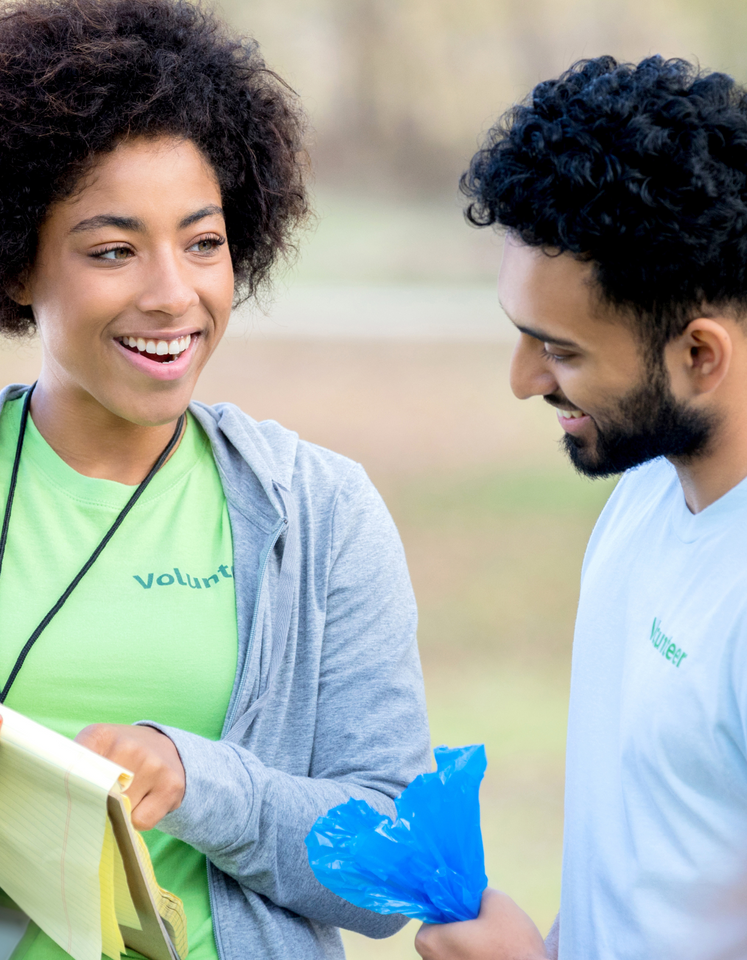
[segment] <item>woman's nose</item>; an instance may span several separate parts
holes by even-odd
[[[552,372],[548,369],[546,361],[543,356],[542,344],[536,339],[525,334],[521,334],[512,356],[510,371],[510,385],[513,393],[519,399],[527,399],[533,396],[546,396],[558,390],[558,384]]]
[[[138,308],[145,313],[162,313],[175,318],[182,317],[190,308],[200,303],[200,297],[190,277],[190,272],[187,267],[179,262],[177,257],[170,253],[163,254],[156,258],[146,276],[143,288],[138,299]]]

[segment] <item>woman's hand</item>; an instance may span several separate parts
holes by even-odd
[[[133,772],[134,779],[127,791],[132,807],[132,823],[137,830],[148,830],[154,827],[166,814],[178,808],[182,802],[186,785],[185,772],[177,750],[171,739],[152,727],[111,724],[93,724],[83,729],[74,740],[84,746]]]
[[[424,960],[545,960],[547,956],[542,938],[535,924],[508,896],[498,891],[488,888],[483,894],[479,916],[475,920],[439,925],[422,924],[415,940],[415,948]]]

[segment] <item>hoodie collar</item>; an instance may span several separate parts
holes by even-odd
[[[202,427],[210,440],[214,457],[222,478],[226,495],[232,506],[253,523],[258,523],[269,530],[281,519],[287,519],[283,496],[276,486],[290,491],[299,435],[282,427],[273,421],[265,422],[261,431],[258,424],[233,404],[223,403],[212,406],[193,400],[189,409]],[[0,412],[5,402],[17,399],[29,388],[24,384],[11,384],[0,390]],[[272,447],[268,441],[268,434],[272,440]]]

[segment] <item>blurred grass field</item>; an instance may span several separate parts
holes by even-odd
[[[560,875],[564,746],[572,631],[582,556],[589,533],[611,486],[575,476],[557,447],[559,431],[553,411],[539,401],[520,403],[511,396],[507,381],[510,346],[498,343],[270,340],[257,336],[227,337],[204,373],[197,393],[201,400],[232,400],[257,419],[274,418],[309,439],[361,460],[383,494],[402,534],[420,610],[420,640],[434,745],[485,742],[490,766],[480,796],[489,881],[514,896],[545,932],[557,911]],[[412,942],[417,925],[411,923],[395,938],[380,942],[345,933],[349,960],[415,958]],[[38,368],[38,346],[8,343],[0,353],[2,382],[32,380]]]
[[[457,474],[426,483],[404,483],[388,500],[404,539],[420,609],[420,640],[434,745],[485,742],[489,764],[481,793],[482,823],[489,883],[509,892],[533,917],[545,934],[558,908],[562,843],[563,777],[571,639],[579,573],[585,542],[610,488],[609,483],[591,485],[560,465],[521,471],[513,465],[471,477]],[[416,925],[411,923],[396,938],[379,944],[348,933],[345,938],[351,960],[416,958],[412,943]]]

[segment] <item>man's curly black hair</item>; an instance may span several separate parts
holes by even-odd
[[[470,201],[466,216],[475,225],[501,224],[527,244],[593,261],[598,291],[604,300],[630,315],[642,336],[658,353],[705,305],[731,309],[740,317],[747,311],[747,96],[731,77],[720,73],[704,73],[683,60],[665,60],[657,55],[634,66],[603,57],[577,63],[558,79],[540,83],[525,103],[513,108],[491,131],[460,184]]]
[[[308,213],[304,182],[303,119],[294,94],[262,61],[255,41],[235,39],[207,10],[181,0],[0,0],[0,331],[20,334],[34,327],[30,308],[17,305],[7,293],[34,261],[38,231],[51,204],[72,194],[98,158],[128,137],[171,135],[191,139],[209,161],[219,181],[236,281],[237,301],[252,296],[265,281],[278,257],[290,250],[290,232]]]

